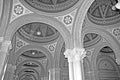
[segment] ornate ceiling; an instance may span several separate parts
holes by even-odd
[[[59,37],[59,33],[56,29],[49,25],[44,23],[37,22],[33,22],[33,23],[26,24],[21,27],[18,31],[20,35],[29,40],[35,42],[43,43],[52,41],[58,38]]]
[[[116,4],[117,2],[117,0],[95,0],[92,4],[88,11],[87,17],[88,15],[89,20],[96,24],[103,25],[109,25],[114,24],[120,21],[120,11],[118,10],[112,10],[112,6]]]
[[[74,6],[79,0],[21,0],[21,2],[25,3],[34,8],[35,9],[36,9],[40,11],[52,13],[55,13],[63,11],[68,9]]]

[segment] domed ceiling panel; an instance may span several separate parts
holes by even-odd
[[[44,53],[41,52],[36,50],[30,50],[28,51],[27,51],[21,54],[22,56],[30,58],[46,58],[46,55],[45,57]]]
[[[97,34],[93,33],[89,33],[85,35],[84,38],[84,47],[89,47],[96,44],[101,40],[101,36]]]
[[[35,42],[43,43],[52,41],[58,38],[59,37],[59,33],[56,29],[49,25],[44,23],[36,22],[32,22],[34,23],[29,23],[22,26],[18,31],[20,35],[29,40]]]
[[[79,0],[20,0],[24,3],[28,3],[27,4],[35,9],[39,10],[40,11],[52,13],[60,12],[68,9],[74,6]]]
[[[88,15],[88,19],[94,23],[100,25],[109,25],[117,23],[119,20],[120,22],[120,11],[118,10],[112,10],[112,6],[116,4],[117,2],[117,0],[95,0],[90,7],[87,14]]]

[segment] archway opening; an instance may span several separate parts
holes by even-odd
[[[58,30],[57,30],[52,26],[46,23],[40,22],[33,22],[31,23],[25,24],[22,26],[17,30],[12,38],[12,48],[9,52],[10,56],[7,63],[8,65],[4,76],[4,80],[9,80],[7,79],[16,80],[22,80],[26,79],[35,80],[45,80],[49,79],[51,80],[55,78],[57,79],[58,78],[52,76],[59,76],[60,80],[65,80],[63,79],[69,80],[67,58],[66,60],[64,55],[65,47],[65,42],[62,36]]]

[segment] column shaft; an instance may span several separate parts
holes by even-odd
[[[73,61],[74,69],[74,80],[82,80],[82,74],[81,65],[80,61],[75,61],[74,63]]]
[[[3,78],[6,68],[6,63],[8,55],[8,49],[11,43],[11,41],[4,41],[2,44],[0,52],[0,57],[1,55],[0,60],[0,79]]]

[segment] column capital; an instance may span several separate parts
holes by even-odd
[[[68,61],[71,62],[83,60],[83,59],[86,55],[85,49],[84,48],[80,49],[79,48],[76,48],[72,49],[67,49],[64,54],[67,59],[68,57]]]

